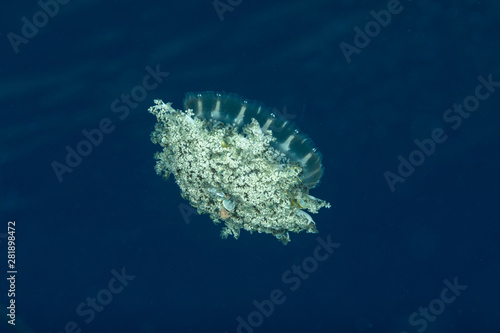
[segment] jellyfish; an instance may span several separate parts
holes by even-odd
[[[184,110],[175,110],[171,104],[155,99],[155,105],[148,110],[158,118],[151,136],[152,142],[161,146],[163,150],[155,154],[155,171],[166,179],[172,174],[181,190],[181,194],[201,214],[208,214],[216,224],[223,223],[221,235],[224,239],[230,235],[238,239],[241,230],[271,234],[286,245],[290,240],[290,232],[317,232],[316,224],[309,213],[317,213],[321,207],[330,208],[330,204],[309,194],[310,190],[317,186],[323,174],[322,156],[311,139],[293,124],[276,116],[270,108],[259,102],[247,100],[235,93],[202,92],[198,93],[187,93],[184,100]]]

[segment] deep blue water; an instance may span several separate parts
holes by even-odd
[[[500,5],[497,1],[257,1],[241,0],[201,1],[40,1],[2,3],[0,40],[0,274],[1,332],[409,332],[499,332],[500,162],[499,154],[500,45],[498,41]],[[174,180],[166,181],[155,175],[153,154],[160,149],[149,141],[155,118],[146,111],[156,98],[171,102],[180,109],[186,91],[229,91],[263,102],[288,115],[312,138],[323,155],[324,177],[311,194],[333,203],[314,217],[320,234],[291,234],[292,242],[285,246],[266,234],[242,233],[240,239],[219,239],[221,225],[214,225],[207,215],[192,215]],[[6,307],[8,303],[7,233],[8,221],[16,221],[15,326],[7,324]],[[64,161],[69,149],[91,149],[81,160]],[[99,143],[83,147],[86,134],[101,126]],[[53,164],[66,165],[67,170],[58,176]],[[335,243],[335,247],[317,248],[326,242]],[[156,80],[143,78],[156,70]]]

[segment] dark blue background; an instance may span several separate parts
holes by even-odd
[[[418,332],[498,332],[499,271],[499,117],[500,91],[495,92],[455,131],[441,119],[446,110],[473,93],[480,75],[500,81],[500,44],[498,39],[500,6],[497,1],[401,1],[402,11],[347,63],[338,44],[354,42],[355,30],[373,19],[369,11],[386,9],[388,1],[243,1],[219,18],[211,1],[115,1],[73,0],[59,8],[59,12],[15,53],[7,34],[21,34],[24,15],[30,22],[40,7],[35,0],[2,4],[0,38],[0,232],[1,262],[6,263],[6,232],[8,220],[17,221],[17,327],[1,326],[2,332],[63,332],[67,322],[75,321],[83,332],[237,332],[237,316],[245,318],[256,308],[251,302],[267,300],[273,288],[283,289],[286,299],[254,332]],[[281,274],[313,254],[318,234],[294,234],[286,247],[268,235],[243,232],[239,240],[218,238],[221,227],[213,224],[208,216],[191,216],[187,225],[178,207],[185,203],[174,180],[166,181],[155,175],[153,153],[160,149],[149,140],[156,119],[146,111],[158,97],[180,109],[185,91],[231,91],[289,112],[302,130],[310,135],[324,156],[325,173],[319,186],[310,192],[334,205],[314,216],[321,236],[342,245],[292,292]],[[443,128],[449,137],[392,193],[383,176],[385,171],[397,172],[399,154],[406,157],[416,148],[414,139],[425,140],[437,126]],[[64,161],[67,145],[74,148],[84,137],[81,130],[96,128],[103,117],[111,119],[115,127],[88,156],[59,182],[50,163]],[[136,277],[89,323],[75,312],[78,305],[108,286],[113,270],[123,270]],[[142,83],[148,65],[171,74],[122,120],[110,108],[113,101]],[[409,325],[408,317],[440,296],[445,280],[456,279],[468,288],[426,327]],[[1,264],[1,303],[7,303],[6,265]]]

